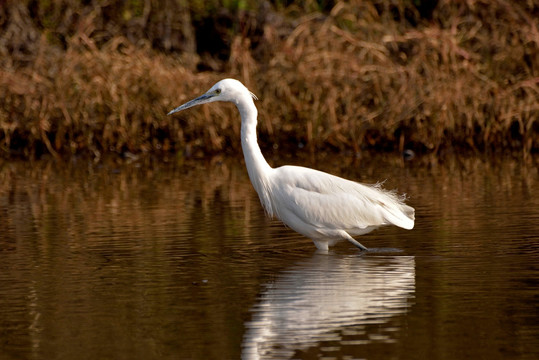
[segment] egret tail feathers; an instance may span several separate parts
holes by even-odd
[[[415,209],[407,205],[402,204],[399,209],[385,209],[384,214],[384,218],[390,223],[394,225],[408,230],[413,229],[414,225],[415,215]]]

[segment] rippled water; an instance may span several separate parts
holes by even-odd
[[[367,183],[387,179],[385,186],[407,193],[416,211],[416,228],[411,231],[387,227],[360,238],[367,247],[399,249],[361,254],[350,244],[340,243],[328,254],[319,254],[311,241],[266,218],[241,163],[235,160],[195,161],[181,165],[131,163],[96,165],[80,160],[65,164],[50,162],[0,164],[0,359],[354,359],[358,358],[383,359],[539,358],[539,179],[537,167],[507,160],[487,162],[476,159],[450,159],[442,164],[426,160],[404,163],[397,159],[380,158],[368,163],[339,157],[301,163]]]

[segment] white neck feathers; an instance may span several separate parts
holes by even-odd
[[[273,216],[274,210],[270,199],[270,195],[271,190],[269,178],[273,169],[269,165],[263,156],[259,146],[258,147],[256,130],[257,122],[257,110],[253,100],[248,92],[239,98],[235,102],[241,116],[241,138],[242,148],[246,165],[250,180],[258,195],[262,204],[268,215]]]

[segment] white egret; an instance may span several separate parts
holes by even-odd
[[[218,82],[204,94],[170,111],[168,115],[201,104],[217,101],[233,102],[241,115],[241,142],[248,174],[266,212],[271,217],[276,217],[292,229],[313,240],[317,248],[326,251],[339,240],[347,240],[365,252],[368,249],[352,237],[365,234],[381,226],[393,224],[405,229],[412,229],[414,225],[414,209],[404,203],[404,199],[393,192],[382,189],[380,185],[371,185],[361,184],[319,171],[299,166],[283,166],[273,169],[266,161],[258,145],[256,132],[257,120],[257,109],[252,99],[258,99],[239,81],[232,79],[225,79]]]

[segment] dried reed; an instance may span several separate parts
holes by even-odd
[[[526,155],[539,151],[539,31],[538,27],[539,5],[533,1],[519,2],[472,0],[462,2],[440,1],[430,20],[422,19],[411,2],[356,1],[336,2],[329,12],[311,12],[300,17],[287,17],[297,5],[283,9],[282,14],[272,13],[261,7],[259,13],[236,11],[238,31],[228,33],[229,53],[226,59],[213,58],[221,72],[198,72],[196,67],[206,55],[195,52],[193,8],[178,7],[179,19],[168,19],[161,8],[140,7],[140,14],[115,27],[107,21],[106,6],[83,7],[58,0],[50,13],[32,10],[30,3],[7,2],[0,24],[0,146],[3,156],[37,157],[47,152],[55,156],[90,154],[98,159],[103,153],[136,154],[148,153],[184,155],[239,151],[239,121],[231,106],[204,108],[173,118],[164,116],[171,108],[204,91],[221,77],[238,77],[260,97],[260,134],[265,148],[276,144],[291,149],[305,143],[312,149],[328,149],[359,152],[363,149],[405,150],[440,153],[444,150],[517,151]]]

